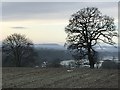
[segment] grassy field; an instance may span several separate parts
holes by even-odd
[[[1,69],[3,70],[2,85],[3,88],[118,88],[118,70],[114,70],[100,69],[75,69],[71,72],[68,72],[67,69],[63,68],[13,68],[10,67],[6,68]]]

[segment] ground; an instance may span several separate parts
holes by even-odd
[[[19,68],[7,67],[2,69],[3,73],[2,74],[2,87],[5,88],[118,88],[118,70],[116,70],[110,69],[112,70],[104,69],[73,69],[73,71],[69,71],[65,68],[22,68],[24,67]]]

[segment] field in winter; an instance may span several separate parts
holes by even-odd
[[[116,69],[88,69],[82,68],[69,70],[65,68],[26,68],[22,67],[20,68],[10,67],[7,67],[3,68],[3,73],[2,78],[3,83],[2,87],[5,88],[118,88],[118,70]]]

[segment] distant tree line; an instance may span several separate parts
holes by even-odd
[[[73,58],[70,53],[69,51],[65,50],[60,50],[46,49],[38,48],[40,47],[35,48],[33,42],[27,38],[26,37],[25,35],[18,34],[14,33],[16,34],[9,35],[6,39],[3,40],[2,47],[2,66],[5,67],[11,66],[12,68],[12,66],[17,67],[33,67],[37,66],[41,67],[42,63],[46,61],[47,62],[47,67],[60,67],[60,61],[65,60],[73,59]]]

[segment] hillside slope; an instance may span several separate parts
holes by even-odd
[[[113,70],[93,69],[75,69],[71,72],[67,72],[67,69],[59,68],[51,68],[47,69],[47,68],[42,69],[38,68],[3,68],[3,88],[117,88],[118,86],[118,72],[117,70]]]

